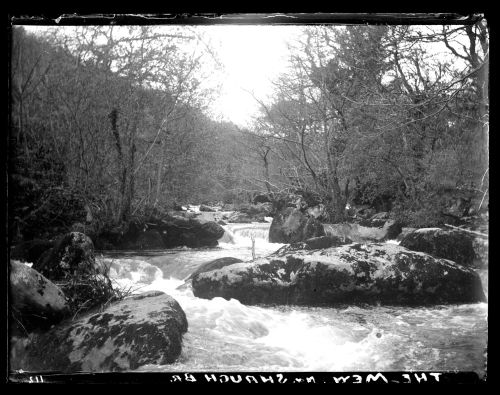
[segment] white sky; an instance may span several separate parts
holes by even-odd
[[[255,26],[229,26],[211,26],[200,29],[203,35],[210,39],[224,68],[223,83],[219,99],[214,102],[212,106],[213,114],[242,126],[248,125],[252,117],[256,114],[259,106],[252,94],[260,100],[266,101],[272,91],[271,81],[286,69],[288,56],[287,40],[292,40],[298,35],[300,27],[296,26],[259,25]]]

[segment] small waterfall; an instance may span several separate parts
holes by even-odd
[[[253,236],[253,238],[262,240],[267,242],[269,238],[269,233],[270,223],[259,223],[257,224],[231,224],[224,226],[226,232],[229,236],[233,238],[233,242],[239,239],[240,240],[248,239],[249,241]],[[226,237],[226,233],[223,237]]]

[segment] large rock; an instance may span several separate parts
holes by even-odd
[[[91,372],[103,372],[133,370],[144,364],[162,365],[173,363],[181,353],[182,335],[187,331],[188,325],[184,312],[175,299],[159,291],[126,299],[110,306],[102,312],[87,315],[76,320],[69,320],[43,334],[37,336],[21,350],[16,350],[17,359],[11,360],[11,368],[38,371],[50,370],[70,373],[82,371]]]
[[[65,278],[69,275],[73,275],[74,271],[83,272],[93,272],[98,269],[95,262],[94,247],[91,239],[82,233],[76,232],[71,232],[58,239],[55,245],[45,257],[34,264],[33,268],[51,280],[60,280]]]
[[[322,223],[312,216],[305,215],[301,210],[288,207],[279,212],[274,217],[269,232],[269,241],[273,243],[293,243],[303,241],[310,238],[323,236],[326,234]]]
[[[70,232],[59,239],[56,243],[55,247],[45,253],[45,257],[36,263],[33,268],[52,281],[56,282],[60,287],[68,299],[70,307],[73,312],[84,311],[104,303],[115,297],[115,293],[108,275],[108,268],[95,258],[93,243],[89,237],[79,232]]]
[[[195,248],[200,247],[213,247],[218,245],[218,241],[224,233],[224,229],[214,221],[207,221],[183,216],[191,214],[170,212],[170,214],[166,214],[161,218],[150,218],[143,224],[130,223],[126,229],[118,229],[101,233],[95,240],[100,249],[136,249],[140,248],[155,249],[180,247],[183,246]],[[206,212],[201,213],[193,213],[193,215],[198,214],[213,214]]]
[[[397,239],[398,235],[402,232],[402,226],[400,222],[396,220],[389,219],[383,224],[382,228],[386,233],[385,238],[382,240],[392,240]]]
[[[242,260],[237,258],[231,257],[223,257],[206,263],[197,268],[189,277],[188,280],[198,274],[203,273],[214,270],[220,269],[226,266],[228,266],[236,263],[243,262]]]
[[[414,251],[418,251],[427,253],[439,258],[448,259],[462,265],[470,266],[474,264],[475,253],[472,240],[466,233],[458,231],[438,228],[421,228],[410,233],[401,240],[400,245]]]
[[[227,299],[234,298],[245,304],[291,304],[315,306],[334,306],[339,304],[378,303],[393,305],[421,305],[451,303],[471,303],[485,300],[480,278],[474,270],[460,266],[451,261],[435,258],[425,253],[412,251],[394,244],[373,243],[368,245],[354,244],[311,251],[305,250],[297,251],[281,256],[271,256],[258,259],[252,262],[241,262],[213,271],[198,274],[191,279],[195,296],[205,298],[223,297]]]
[[[171,217],[156,224],[150,227],[159,231],[163,238],[164,244],[168,248],[183,246],[192,247],[213,247],[218,245],[218,240],[224,235],[224,229],[215,222],[211,221],[207,222],[203,222],[193,219],[187,219],[178,217],[174,218]]]
[[[161,249],[166,248],[162,236],[158,230],[147,230],[140,233],[137,239],[136,243],[135,248],[140,249]]]
[[[11,321],[13,331],[22,333],[24,330],[29,332],[36,329],[47,329],[52,325],[60,321],[70,313],[70,309],[65,296],[62,290],[42,275],[21,262],[10,261],[10,305],[13,319]]]
[[[370,227],[355,223],[348,223],[326,224],[324,226],[325,232],[327,235],[342,238],[347,238],[357,242],[370,242],[383,241],[396,238],[402,229],[400,223],[394,220],[384,220],[382,227]]]

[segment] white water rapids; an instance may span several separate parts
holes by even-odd
[[[230,257],[252,260],[252,235],[255,240],[255,252],[257,256],[265,256],[283,246],[267,242],[269,224],[232,224],[225,226],[226,233],[220,241],[218,248],[204,249],[180,249],[150,252],[131,252],[105,255],[101,258],[111,265],[110,275],[117,286],[129,288],[136,292],[160,290],[174,297],[185,311],[190,326],[183,338],[183,351],[178,361],[170,366],[147,365],[140,367],[141,371],[357,371],[445,370],[475,371],[483,375],[487,340],[487,303],[439,306],[419,308],[384,306],[350,306],[331,308],[245,306],[235,299],[227,300],[218,297],[211,300],[195,298],[189,285],[181,287],[186,277],[202,264],[221,257]],[[482,271],[481,275],[487,293],[487,271]]]

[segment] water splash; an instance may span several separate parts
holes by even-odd
[[[218,297],[210,300],[195,298],[189,284],[179,289],[183,279],[203,263],[225,256],[231,256],[246,260],[251,259],[251,234],[255,232],[257,254],[263,256],[283,246],[267,242],[263,232],[270,224],[230,224],[225,229],[233,234],[234,243],[222,243],[219,248],[207,250],[177,250],[160,255],[113,258],[110,273],[116,284],[139,287],[136,292],[160,290],[174,297],[185,311],[190,328],[183,338],[183,351],[178,361],[171,365],[144,365],[139,370],[148,371],[292,371],[433,370],[467,370],[482,373],[484,366],[484,350],[486,346],[488,305],[484,303],[418,308],[382,306],[356,306],[332,308],[318,308],[291,306],[245,306],[235,299],[227,300]]]

